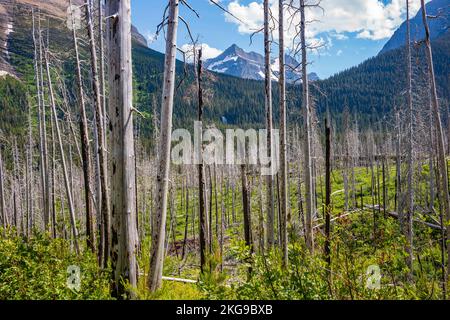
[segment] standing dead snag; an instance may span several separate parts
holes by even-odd
[[[200,266],[202,274],[205,271],[207,256],[210,252],[211,244],[211,230],[210,219],[208,219],[208,212],[206,209],[206,192],[205,173],[203,160],[202,131],[201,129],[198,139],[198,142],[200,146],[198,150],[198,157],[199,163],[198,167],[199,201],[199,224],[200,259],[201,261]],[[198,120],[201,124],[203,120],[203,108],[204,102],[203,98],[202,77],[203,70],[202,59],[202,51],[200,48],[198,58],[197,73],[198,95]]]
[[[131,42],[131,15],[130,0],[106,0],[107,28],[107,38],[109,50],[109,128],[111,139],[111,207],[112,229],[111,260],[113,275],[113,282],[112,293],[115,297],[122,298],[124,294],[129,298],[134,298],[133,290],[127,293],[123,281],[128,281],[131,287],[135,288],[137,284],[137,263],[136,259],[137,245],[136,215],[135,200],[136,194],[135,185],[133,120],[132,109],[132,71]]]
[[[208,219],[208,212],[206,209],[206,192],[205,175],[203,159],[203,148],[202,143],[203,139],[202,134],[202,128],[199,134],[198,141],[200,148],[196,151],[200,154],[197,155],[199,163],[198,167],[199,201],[199,232],[200,254],[200,266],[202,274],[205,271],[207,256],[210,251],[211,245],[210,225]],[[202,127],[203,115],[203,108],[204,102],[203,98],[202,77],[203,68],[202,61],[202,49],[200,49],[197,60],[197,74],[198,96],[198,121]]]
[[[408,254],[407,263],[409,270],[409,277],[412,281],[413,271],[413,224],[414,204],[413,181],[413,170],[414,166],[413,157],[413,117],[412,94],[412,73],[411,54],[410,25],[409,4],[409,0],[406,0],[406,9],[407,15],[406,19],[407,25],[406,45],[407,53],[407,59],[406,63],[407,67],[407,85],[408,127],[407,166],[407,211],[404,228],[404,233],[407,239],[406,250]]]
[[[41,88],[41,79],[40,70],[42,73],[42,65],[40,69],[38,65],[42,63],[42,58],[40,40],[38,44],[38,40],[36,37],[36,27],[34,10],[33,8],[32,15],[33,32],[34,58],[34,66],[36,87],[36,91],[38,106],[38,118],[39,132],[40,172],[41,183],[42,197],[42,201],[44,209],[44,215],[45,217],[47,208],[46,187],[46,179],[47,179],[45,162],[44,159],[44,134],[43,123],[45,120],[45,115],[43,119],[43,103]]]
[[[98,10],[99,56],[100,64],[99,68],[100,76],[100,86],[101,108],[103,115],[103,129],[104,127],[103,143],[104,147],[107,148],[107,120],[106,99],[105,76],[104,39],[104,15],[103,0],[98,0]],[[103,261],[100,265],[106,266],[110,255],[111,237],[111,227],[110,206],[110,202],[108,184],[108,175],[106,171],[105,176],[106,184],[104,193],[107,198],[103,198],[102,201],[106,201],[107,208],[101,212],[108,215],[102,217],[101,222],[102,222],[100,235],[102,248],[99,248],[100,253],[99,257],[103,256]],[[105,148],[103,158],[103,160],[106,164],[106,170],[108,169],[107,151]]]
[[[313,252],[314,248],[313,229],[312,224],[314,212],[314,191],[312,170],[311,147],[311,140],[312,136],[311,129],[311,109],[309,93],[309,85],[307,71],[307,54],[306,37],[305,0],[300,0],[301,28],[300,37],[301,35],[302,69],[302,83],[303,93],[302,98],[304,113],[305,138],[304,141],[304,169],[306,201],[306,244],[310,252]]]
[[[87,246],[93,251],[95,251],[95,233],[92,208],[91,190],[90,186],[91,176],[91,159],[89,143],[89,134],[84,97],[83,82],[81,72],[80,58],[79,54],[78,43],[74,18],[72,13],[72,33],[75,52],[76,64],[76,73],[78,89],[78,100],[80,111],[80,128],[81,140],[82,162],[84,178],[85,207],[86,213],[86,226]],[[72,0],[68,0],[71,7],[72,5]]]
[[[76,225],[76,215],[74,206],[73,195],[71,191],[69,178],[67,170],[65,155],[61,132],[59,127],[57,111],[56,110],[56,104],[54,95],[51,75],[49,63],[49,56],[48,51],[49,50],[45,49],[44,58],[46,68],[47,78],[50,100],[51,109],[57,137],[62,164],[66,191],[69,207],[71,226],[74,239],[75,250],[79,255],[78,235],[78,231]]]
[[[105,91],[106,93],[105,82],[105,73],[104,40],[105,36],[104,31],[104,11],[103,0],[98,0],[97,5],[98,3],[98,23],[99,53],[99,58],[100,62],[99,67],[100,78],[99,76],[100,84],[100,92],[101,100],[103,115],[104,115],[103,120],[103,126],[105,131],[104,137],[104,141],[105,147],[107,144],[107,119],[106,100],[106,96]],[[109,252],[105,250],[106,254]]]
[[[331,165],[331,129],[329,115],[327,114],[325,122],[326,149],[325,170],[326,168],[326,186],[325,209],[325,243],[324,247],[325,257],[327,263],[328,269],[332,268],[331,267],[331,256],[330,243],[331,215],[332,211],[331,204],[331,172],[332,174]],[[331,270],[328,271],[329,278],[331,275]]]
[[[439,105],[436,86],[436,82],[433,61],[433,56],[430,38],[430,32],[427,17],[426,9],[424,0],[421,0],[422,13],[422,17],[425,30],[425,35],[426,53],[429,73],[431,88],[431,102],[433,118],[437,135],[436,139],[438,152],[438,176],[440,185],[442,209],[445,211],[441,215],[445,214],[447,229],[447,239],[450,239],[450,201],[448,181],[447,166],[445,155],[444,135],[440,115]],[[448,256],[450,259],[450,245],[447,245]],[[448,268],[447,273],[450,273],[450,263],[448,263]]]
[[[33,191],[34,178],[33,169],[33,146],[32,123],[32,108],[30,102],[28,105],[28,142],[26,154],[26,210],[26,233],[27,239],[31,234],[32,229],[33,231],[33,221],[34,211],[33,198],[34,200]]]
[[[46,118],[44,84],[44,55],[42,35],[41,31],[40,12],[38,14],[38,30],[39,58],[39,70],[36,74],[37,79],[35,80],[39,83],[38,94],[38,99],[40,98],[39,122],[40,129],[41,169],[42,187],[43,191],[44,221],[44,230],[48,231],[50,216],[50,185],[48,177],[48,155],[47,132]],[[34,37],[35,44],[36,46],[36,40]],[[36,71],[37,69],[37,61],[36,62]],[[35,59],[37,60],[37,53]]]
[[[280,118],[280,132],[281,144],[280,149],[281,153],[280,158],[281,162],[280,166],[281,174],[280,198],[281,214],[281,241],[283,262],[283,266],[287,268],[288,260],[288,233],[287,229],[288,219],[288,179],[287,156],[287,127],[286,104],[285,61],[284,36],[284,4],[283,0],[279,0],[279,74]]]
[[[165,233],[167,213],[167,198],[169,178],[170,162],[170,156],[172,125],[172,118],[174,97],[176,64],[178,18],[179,8],[179,0],[169,0],[169,11],[165,58],[163,92],[162,97],[160,130],[159,159],[157,181],[157,190],[155,226],[155,232],[153,232],[150,265],[150,275],[148,279],[148,285],[151,291],[155,291],[161,286],[163,266]]]
[[[110,222],[109,215],[109,196],[107,180],[107,173],[106,144],[105,133],[106,129],[104,125],[103,100],[101,89],[101,84],[99,79],[99,75],[97,71],[98,64],[92,15],[90,4],[86,2],[86,16],[88,28],[88,33],[90,41],[91,63],[92,83],[94,94],[94,101],[96,118],[98,150],[98,156],[100,164],[99,168],[100,178],[100,199],[97,199],[101,217],[100,241],[99,256],[99,261],[101,266],[106,267],[107,264],[110,238],[109,235]],[[102,32],[99,38],[103,38]],[[103,23],[100,20],[100,25]]]
[[[272,167],[273,158],[272,154],[275,150],[272,150],[272,130],[273,126],[272,115],[272,82],[271,59],[271,51],[270,32],[269,23],[270,15],[269,0],[264,0],[264,38],[265,60],[265,100],[266,118],[267,140],[267,155],[269,159],[269,167]],[[267,239],[268,249],[271,249],[274,243],[274,222],[273,181],[274,177],[269,173],[266,178],[267,188]]]
[[[246,246],[250,248],[250,254],[254,253],[251,228],[252,224],[251,219],[251,207],[250,202],[251,193],[249,190],[247,175],[247,167],[244,163],[241,166],[241,172],[242,194],[243,204],[244,226],[244,234],[245,242]],[[249,271],[250,276],[252,270],[250,266]]]

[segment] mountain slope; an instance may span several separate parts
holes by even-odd
[[[450,24],[450,0],[434,0],[426,4],[427,14],[431,16],[437,16],[437,18],[429,19],[430,29],[430,35],[432,39],[436,39],[445,33]],[[406,42],[406,33],[407,31],[406,20],[396,31],[389,41],[384,46],[380,53],[384,53],[391,50],[399,48],[404,46]],[[420,9],[416,16],[411,19],[411,37],[412,41],[418,41],[424,39],[425,36],[422,18],[422,10]]]
[[[24,48],[17,45],[12,41],[14,33],[22,34],[26,28],[26,32],[30,33],[32,29],[31,22],[31,11],[34,7],[36,14],[40,10],[41,14],[45,19],[49,18],[50,27],[53,34],[60,43],[60,47],[65,42],[70,46],[70,33],[66,26],[67,13],[69,0],[0,0],[0,75],[7,73],[17,75],[18,70],[16,70],[17,64],[12,55],[17,54],[21,55],[20,51]],[[147,41],[133,25],[132,28],[132,36],[133,40],[143,46],[147,46]],[[19,43],[23,46],[29,47],[33,43],[29,33],[27,36],[28,43]],[[72,0],[73,5],[80,6],[85,3],[85,0]],[[45,23],[42,27],[46,27]]]

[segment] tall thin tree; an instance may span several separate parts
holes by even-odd
[[[83,83],[79,51],[77,35],[76,31],[75,18],[72,11],[72,34],[75,53],[76,65],[76,72],[78,99],[80,114],[80,120],[79,120],[81,139],[82,164],[83,168],[84,182],[86,229],[86,238],[88,247],[93,251],[95,251],[95,240],[94,225],[92,207],[91,189],[90,185],[91,179],[91,159],[89,143],[89,131],[87,119]],[[71,7],[72,5],[72,0],[68,0]]]
[[[172,117],[174,100],[176,63],[178,19],[179,7],[179,0],[169,0],[169,12],[167,32],[166,49],[164,69],[164,78],[162,98],[160,131],[159,154],[159,160],[157,178],[157,194],[155,216],[155,232],[153,232],[150,265],[150,274],[148,278],[148,285],[151,291],[157,290],[162,285],[162,279],[164,252],[165,231],[166,227],[168,190],[170,165],[170,154],[172,127]]]
[[[107,38],[109,57],[109,126],[111,141],[111,212],[112,224],[111,263],[113,274],[112,295],[118,298],[135,298],[135,293],[133,289],[137,284],[137,238],[135,201],[136,193],[135,186],[133,118],[132,100],[133,96],[132,81],[131,5],[129,0],[107,0],[106,4],[107,28]],[[132,289],[127,291],[124,282],[128,282]]]
[[[77,255],[80,252],[78,242],[78,232],[76,222],[76,215],[73,198],[73,195],[71,191],[68,173],[67,170],[66,161],[62,139],[62,137],[59,125],[58,116],[56,108],[56,100],[54,94],[49,61],[49,55],[48,50],[49,49],[45,48],[44,56],[44,60],[46,68],[47,79],[50,101],[51,110],[55,128],[61,159],[63,170],[66,191],[66,195],[68,200],[71,226],[72,230],[74,244]]]
[[[302,58],[302,86],[303,90],[302,99],[302,106],[304,113],[304,127],[305,132],[304,141],[304,168],[306,203],[306,243],[309,250],[313,252],[314,248],[313,229],[312,223],[314,212],[314,190],[312,168],[312,162],[311,155],[312,151],[311,146],[312,135],[311,122],[311,108],[309,88],[309,83],[307,71],[307,52],[306,35],[305,0],[300,0],[301,29],[300,34]]]
[[[202,133],[200,129],[199,135],[197,138],[197,142],[200,147],[197,151],[198,153],[198,173],[199,195],[198,194],[199,202],[199,228],[200,256],[200,266],[202,274],[205,270],[207,257],[211,244],[211,235],[210,233],[211,229],[209,224],[208,213],[206,209],[206,194],[205,171],[203,160]],[[204,102],[203,98],[202,75],[203,71],[202,58],[202,49],[200,49],[198,54],[197,63],[197,74],[198,96],[198,119],[200,126],[202,126],[203,116],[203,108]]]
[[[101,219],[102,223],[99,256],[100,263],[102,266],[106,266],[110,240],[108,234],[108,230],[110,226],[109,211],[109,196],[107,178],[107,160],[106,156],[107,150],[105,135],[106,130],[104,125],[103,100],[101,89],[101,83],[100,79],[104,76],[99,76],[98,69],[98,63],[92,14],[90,3],[86,3],[86,15],[88,32],[90,45],[91,61],[91,67],[92,83],[94,95],[94,106],[96,117],[98,150],[100,183],[100,199],[96,199],[99,203]]]
[[[266,118],[267,140],[267,155],[270,160],[269,167],[272,167],[273,154],[272,137],[273,122],[272,109],[272,81],[271,58],[271,50],[270,29],[269,25],[270,21],[270,13],[269,0],[264,0],[264,40],[265,62],[265,100]],[[267,192],[267,238],[268,250],[272,247],[274,243],[274,202],[273,185],[274,179],[273,175],[269,174],[266,176]]]
[[[413,159],[413,116],[412,93],[412,74],[411,51],[410,11],[409,0],[406,0],[406,23],[407,29],[406,42],[407,59],[406,63],[407,69],[407,99],[408,129],[407,172],[407,208],[405,228],[405,235],[407,239],[406,250],[408,254],[407,260],[407,264],[409,268],[409,277],[412,278],[413,270],[413,224],[414,202],[413,177],[414,160]]]
[[[287,268],[288,260],[288,233],[287,229],[288,219],[288,192],[287,147],[287,127],[286,104],[286,93],[285,70],[285,59],[284,36],[284,0],[279,0],[279,67],[279,92],[280,114],[280,137],[281,141],[280,148],[280,176],[281,178],[280,189],[281,227],[281,242],[283,262],[283,266]]]
[[[436,80],[433,61],[433,55],[430,38],[430,29],[428,23],[428,17],[424,0],[421,0],[422,18],[425,31],[425,36],[426,54],[430,81],[432,114],[437,135],[436,139],[438,154],[438,172],[441,194],[441,200],[443,212],[442,215],[445,215],[445,225],[447,225],[447,239],[450,239],[450,199],[448,182],[447,165],[445,154],[444,134],[440,114],[439,104],[436,85]],[[447,245],[447,251],[448,256],[450,259],[450,245]],[[450,263],[448,263],[448,268],[447,273],[450,273]]]

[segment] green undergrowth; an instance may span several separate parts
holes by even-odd
[[[234,204],[235,220],[232,212],[233,200],[230,192],[222,196],[223,188],[218,188],[218,212],[221,217],[223,199],[228,222],[224,231],[224,248],[221,256],[215,228],[215,196],[212,202],[212,227],[214,238],[213,253],[208,259],[209,271],[200,275],[198,239],[198,214],[192,219],[196,202],[196,189],[190,189],[190,199],[187,241],[184,257],[182,251],[185,229],[186,204],[182,204],[181,188],[174,189],[174,201],[170,201],[163,275],[167,277],[199,281],[195,284],[164,280],[162,288],[153,294],[148,291],[146,281],[149,270],[150,244],[150,227],[146,225],[138,256],[139,280],[135,295],[139,299],[173,300],[224,299],[303,299],[307,300],[334,299],[443,299],[440,239],[440,232],[419,223],[414,224],[414,261],[412,275],[406,264],[405,240],[401,232],[398,220],[391,217],[381,209],[371,209],[364,206],[384,202],[381,169],[373,175],[381,183],[372,190],[371,171],[365,168],[355,168],[355,195],[349,193],[349,211],[345,212],[342,171],[338,170],[333,171],[332,190],[333,221],[331,235],[331,265],[327,264],[324,255],[324,239],[323,230],[316,230],[315,251],[310,253],[301,232],[296,180],[293,176],[290,183],[291,211],[289,230],[289,265],[282,269],[278,243],[272,251],[263,255],[258,242],[258,221],[260,206],[260,191],[255,181],[252,188],[252,214],[255,248],[252,254],[244,244],[243,235],[241,191],[237,184]],[[70,242],[37,233],[29,239],[17,236],[11,229],[7,235],[0,233],[0,300],[27,299],[112,299],[109,292],[110,272],[98,269],[95,255],[85,248],[85,240],[81,236],[82,254],[77,257]],[[392,165],[386,172],[386,211],[395,211],[395,169]],[[426,188],[428,169],[424,164],[415,188],[423,193],[416,192],[416,204],[426,208],[427,197]],[[82,274],[80,291],[71,290],[67,285],[69,266],[78,266]],[[322,204],[323,184],[319,178],[317,182],[318,224],[323,220]],[[436,218],[425,212],[417,212],[414,218],[432,223]],[[375,281],[379,270],[379,283]]]
[[[109,272],[100,270],[97,266],[96,257],[88,250],[83,250],[83,254],[76,256],[67,241],[59,239],[54,240],[44,235],[39,234],[28,240],[17,236],[11,231],[7,238],[0,237],[0,300],[68,300],[75,300],[79,299],[86,300],[110,299],[109,290]],[[68,271],[72,265],[79,268],[81,277],[80,290],[72,289],[67,284],[71,275]]]
[[[442,282],[440,247],[429,235],[428,231],[418,228],[417,233],[421,239],[417,241],[413,271],[413,281],[408,278],[409,270],[406,264],[406,254],[404,250],[404,238],[400,234],[397,221],[390,218],[385,219],[381,217],[378,221],[378,230],[375,238],[371,212],[363,212],[335,226],[331,247],[331,266],[326,263],[323,252],[324,238],[320,235],[316,240],[316,251],[311,255],[302,240],[292,241],[289,247],[289,263],[287,268],[283,268],[279,251],[275,249],[269,255],[251,254],[243,244],[233,248],[236,259],[240,262],[237,276],[201,282],[200,286],[208,299],[219,299],[270,300],[274,299],[287,300],[342,300],[443,299]],[[203,279],[214,279],[210,276]]]

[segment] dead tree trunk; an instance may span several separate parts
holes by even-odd
[[[302,84],[303,92],[302,99],[305,118],[304,121],[305,130],[304,153],[305,160],[304,165],[306,199],[306,244],[310,252],[314,252],[314,244],[312,223],[314,212],[314,204],[313,195],[314,190],[312,173],[311,144],[311,109],[309,95],[309,87],[307,71],[307,54],[306,37],[305,0],[300,0],[301,26],[301,40],[302,62]]]
[[[406,66],[407,64],[407,95],[408,117],[408,129],[407,174],[407,210],[404,233],[407,239],[406,246],[406,252],[408,253],[407,262],[409,269],[409,277],[412,281],[413,271],[413,226],[414,204],[413,177],[413,170],[414,166],[413,157],[413,117],[412,94],[412,75],[411,52],[410,26],[409,5],[409,0],[406,0],[407,21],[407,35],[406,39],[407,59]]]
[[[44,175],[43,191],[44,217],[44,230],[48,231],[50,216],[50,191],[48,177],[48,150],[47,137],[46,114],[45,106],[44,87],[44,54],[42,37],[41,32],[40,16],[39,14],[38,27],[39,55],[39,67],[40,71],[39,74],[40,76],[38,81],[40,82],[41,93],[40,97],[41,97],[40,129],[42,133],[42,158],[41,175]]]
[[[91,160],[89,142],[89,136],[86,112],[82,77],[81,72],[80,58],[79,54],[78,43],[74,18],[72,13],[72,33],[76,62],[76,73],[78,89],[78,99],[80,114],[80,127],[81,141],[82,161],[84,180],[85,209],[86,225],[86,236],[87,246],[93,251],[95,251],[95,240],[94,225],[92,209],[92,203],[90,186],[91,178]],[[69,0],[71,6],[73,1]]]
[[[269,26],[270,15],[269,0],[264,0],[264,37],[265,59],[265,100],[266,118],[267,140],[267,155],[269,159],[269,167],[272,167],[273,163],[272,148],[272,130],[273,126],[272,115],[272,82],[271,59],[271,53],[270,30]],[[267,222],[266,226],[267,230],[267,249],[270,250],[274,244],[274,221],[273,182],[274,177],[269,173],[266,178],[267,188]]]
[[[36,86],[36,91],[38,106],[38,117],[39,133],[40,171],[41,184],[42,196],[42,203],[44,210],[44,215],[45,217],[46,205],[46,169],[44,159],[44,142],[43,119],[42,92],[40,71],[39,66],[39,61],[42,62],[41,57],[40,48],[41,48],[40,44],[36,38],[36,32],[34,8],[32,12],[33,33],[34,55],[34,66]],[[37,50],[39,45],[39,51]]]
[[[184,238],[182,250],[182,260],[184,260],[186,255],[186,248],[188,235],[189,221],[189,180],[187,176],[186,178],[186,182],[185,189],[186,187],[185,210],[185,223]],[[184,192],[183,195],[184,197]]]
[[[58,122],[58,117],[56,109],[56,104],[54,95],[49,63],[48,58],[48,52],[46,48],[45,52],[44,57],[46,68],[51,109],[56,131],[63,170],[65,182],[65,185],[69,207],[71,224],[74,244],[77,254],[79,254],[78,237],[78,231],[76,225],[76,216],[72,194],[70,187],[69,177],[67,171],[66,161],[65,156],[62,138]]]
[[[395,122],[397,127],[396,132],[396,188],[396,210],[399,214],[399,221],[401,226],[403,226],[403,206],[402,202],[401,171],[401,156],[400,152],[401,142],[401,130],[400,117],[397,111],[395,116],[396,120]]]
[[[26,215],[26,236],[29,237],[31,236],[31,232],[33,228],[33,219],[34,211],[33,198],[34,200],[33,193],[34,176],[33,171],[33,143],[32,126],[31,105],[29,105],[28,116],[28,142],[26,154],[27,155],[26,162],[26,206],[27,210]]]
[[[101,238],[99,242],[101,244],[99,252],[99,258],[101,266],[105,267],[107,265],[110,239],[109,234],[110,225],[109,210],[109,198],[107,178],[107,160],[106,156],[107,150],[105,135],[104,116],[103,109],[104,99],[101,88],[103,85],[104,80],[99,80],[99,75],[97,71],[98,64],[92,15],[90,5],[86,2],[86,16],[88,27],[88,33],[90,41],[91,65],[92,82],[94,94],[94,101],[97,131],[98,153],[99,164],[100,186],[99,186],[101,198],[97,200],[100,211],[102,224],[101,229]],[[99,21],[99,27],[102,31],[102,21]],[[101,42],[103,42],[103,36],[101,31],[100,36]],[[100,7],[99,12],[102,11]],[[102,74],[100,78],[103,78]],[[100,71],[102,72],[102,67]]]
[[[109,52],[109,127],[111,138],[111,166],[112,170],[111,181],[111,211],[112,225],[111,262],[113,273],[113,295],[120,299],[125,293],[128,298],[134,298],[133,290],[127,291],[122,281],[128,281],[131,287],[135,288],[137,284],[137,263],[136,259],[137,245],[136,214],[135,201],[136,193],[135,186],[133,129],[132,100],[133,96],[132,83],[131,28],[131,13],[130,0],[108,0],[106,4],[108,20],[107,35]]]
[[[179,0],[170,0],[169,5],[169,12],[165,59],[164,72],[164,78],[161,111],[161,128],[159,148],[159,161],[157,177],[157,194],[155,228],[154,236],[152,240],[152,249],[150,265],[150,276],[148,279],[148,285],[151,291],[155,291],[161,286],[162,280],[164,246],[167,212],[167,198],[170,163],[170,155],[173,105],[174,97],[175,74],[177,45],[176,46],[178,23]]]
[[[250,194],[248,186],[247,172],[247,168],[244,163],[241,167],[241,173],[242,193],[243,205],[244,227],[244,237],[246,246],[250,249],[250,254],[254,253],[253,252],[252,236],[251,231],[252,226],[251,217],[250,198]],[[251,272],[251,266],[249,269],[249,275]]]
[[[98,22],[99,52],[100,56],[99,58],[100,62],[99,67],[100,93],[103,115],[104,115],[103,120],[103,126],[105,130],[104,133],[104,145],[107,146],[107,119],[106,100],[106,96],[105,91],[106,93],[105,82],[105,64],[104,51],[105,53],[104,46],[104,17],[103,0],[98,0]],[[105,253],[110,253],[106,249],[105,247]],[[105,158],[108,157],[106,153]]]
[[[55,239],[57,238],[56,229],[57,222],[56,215],[56,202],[55,185],[56,163],[56,148],[55,127],[55,123],[53,117],[52,117],[50,122],[51,126],[51,142],[52,140],[51,147],[51,175],[50,179],[51,183],[50,185],[51,195],[51,217],[52,225],[51,229],[53,238]]]
[[[279,75],[280,117],[280,137],[281,141],[280,150],[280,174],[281,178],[280,189],[280,204],[281,219],[280,223],[281,229],[281,241],[283,265],[286,268],[288,264],[288,232],[287,228],[288,220],[288,182],[287,159],[287,127],[286,104],[285,67],[284,31],[284,0],[279,0]]]
[[[429,74],[431,87],[432,105],[432,111],[437,134],[438,163],[439,180],[441,187],[441,199],[443,211],[441,214],[445,214],[445,218],[447,227],[447,239],[450,239],[450,226],[448,223],[450,219],[450,201],[448,181],[447,170],[447,165],[445,155],[444,135],[440,115],[439,105],[437,92],[435,75],[433,61],[433,56],[430,38],[430,32],[427,17],[426,9],[424,0],[421,0],[422,13],[422,17],[425,30],[425,36],[426,52]],[[448,256],[450,259],[450,245],[447,245]],[[450,273],[450,263],[448,263],[448,268],[447,273]]]
[[[331,146],[331,133],[330,120],[327,115],[325,122],[326,140],[326,157],[325,162],[326,176],[326,180],[325,212],[325,247],[324,245],[325,258],[329,269],[331,266],[331,262],[330,239],[331,215],[332,211],[331,204]],[[329,270],[329,275],[331,275],[331,270]]]
[[[199,162],[198,169],[198,175],[199,193],[198,197],[199,201],[199,223],[200,261],[200,266],[202,274],[205,270],[207,257],[210,247],[209,222],[206,207],[206,192],[205,173],[203,159],[202,133],[200,129],[199,137],[197,138],[200,146],[198,152],[198,158]],[[203,100],[202,77],[202,51],[200,48],[198,58],[197,76],[198,88],[198,120],[201,124],[203,120],[203,106],[204,102]]]

